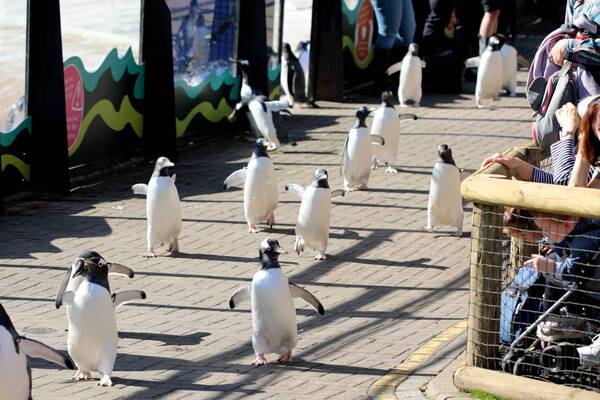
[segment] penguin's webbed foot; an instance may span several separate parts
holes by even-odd
[[[170,252],[171,256],[175,256],[179,251],[178,239],[176,237],[173,242],[169,244],[168,251]]]
[[[463,232],[461,231],[463,230],[459,230],[455,232],[449,234],[449,236],[456,237],[462,237]]]
[[[78,369],[76,373],[72,376],[72,380],[78,380],[76,381],[83,380],[87,380],[91,379],[91,372],[87,371],[83,371],[79,369]]]
[[[109,375],[103,375],[99,382],[96,384],[99,386],[105,387],[103,386],[109,387],[113,386],[112,380],[111,379]]]
[[[261,229],[254,225],[249,225],[248,230],[249,233],[256,233],[261,232]]]
[[[423,226],[421,229],[426,232],[431,233],[433,232],[433,227],[429,226]]]
[[[294,246],[294,250],[299,256],[302,251],[303,253],[304,247],[304,242],[301,238],[297,237]]]
[[[292,352],[291,350],[286,353],[282,355],[281,356],[278,360],[279,363],[291,363],[292,361]]]
[[[391,166],[388,166],[388,167],[385,172],[387,173],[396,174],[398,173],[398,170],[395,168]]]
[[[371,170],[377,170],[379,168],[379,164],[377,160],[375,159],[373,159],[371,165]]]
[[[316,260],[326,260],[327,258],[325,253],[324,252],[320,252],[313,258]]]
[[[270,229],[272,229],[273,224],[274,226],[275,220],[274,213],[270,213],[266,220],[266,224],[270,226]]]
[[[263,365],[267,365],[267,361],[264,354],[259,354],[261,355],[257,355],[256,359],[252,362],[252,365],[260,366]]]
[[[156,257],[155,253],[153,249],[151,249],[144,253],[143,257],[148,258],[154,258]]]
[[[276,150],[280,147],[278,146],[272,142],[268,142],[270,143],[267,146],[267,151],[271,152]]]

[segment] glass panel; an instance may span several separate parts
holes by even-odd
[[[22,108],[25,85],[26,33],[27,0],[0,0],[0,131],[8,132],[15,128],[24,117]]]

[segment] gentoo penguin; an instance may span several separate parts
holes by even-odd
[[[393,95],[391,91],[384,91],[381,96],[382,102],[380,106],[373,114],[373,120],[371,128],[371,134],[381,136],[384,140],[384,144],[379,146],[373,146],[372,169],[377,169],[380,163],[388,166],[386,173],[397,173],[397,169],[394,167],[397,155],[400,131],[400,120],[408,118],[416,120],[417,116],[411,113],[407,113],[399,114],[395,108]]]
[[[282,53],[280,83],[290,105],[293,106],[295,101],[303,103],[308,103],[311,107],[318,108],[318,106],[306,96],[306,83],[303,69],[299,61],[293,53],[289,44],[285,42]]]
[[[89,252],[89,257],[77,259],[74,266],[75,271],[74,278],[84,276],[83,280],[75,292],[65,291],[61,301],[69,307],[68,318],[69,325],[68,334],[68,351],[78,367],[77,373],[72,378],[78,380],[86,380],[91,378],[91,371],[97,371],[102,375],[98,385],[103,386],[112,386],[111,377],[117,353],[117,331],[114,305],[119,301],[116,294],[111,295],[108,280],[108,262],[96,252]]]
[[[176,174],[171,175],[170,170],[174,165],[167,157],[159,157],[156,162],[152,176],[148,184],[137,184],[132,186],[134,194],[145,194],[147,197],[146,205],[147,223],[147,251],[143,257],[155,257],[155,247],[167,243],[169,244],[168,251],[172,254],[176,254],[179,250],[178,237],[181,231],[181,208],[179,196],[175,184]]]
[[[267,150],[265,140],[261,138],[256,140],[254,151],[247,167],[234,172],[225,179],[222,189],[226,190],[231,187],[241,187],[243,184],[244,194],[244,210],[249,232],[254,233],[259,232],[258,224],[264,222],[271,226],[275,223],[275,219],[274,212],[278,205],[278,196],[277,185],[273,163],[266,151]]]
[[[373,143],[380,145],[385,145],[385,140],[381,136],[374,134],[370,134],[365,121],[370,112],[366,107],[362,106],[356,112],[356,118],[354,124],[347,137],[344,146],[341,164],[341,174],[344,180],[344,187],[346,191],[358,190],[367,188],[368,180],[370,176],[373,152]]]
[[[456,227],[457,231],[452,236],[462,236],[463,214],[462,198],[460,188],[461,183],[459,170],[454,162],[451,149],[445,144],[438,145],[438,153],[439,157],[433,169],[431,178],[427,213],[428,222],[425,228],[427,232],[432,232],[436,227],[443,226],[449,226]]]
[[[288,109],[289,105],[286,101],[267,101],[266,96],[253,96],[248,100],[243,100],[237,103],[233,111],[228,118],[230,122],[234,121],[239,113],[244,112],[249,120],[251,128],[257,137],[264,137],[268,143],[267,150],[273,151],[279,148],[281,144],[278,138],[276,129],[273,120],[272,112],[277,112],[291,115]]]
[[[491,98],[497,100],[499,97],[499,93],[502,88],[504,75],[503,68],[503,63],[502,56],[500,52],[500,39],[496,36],[489,37],[488,45],[485,51],[481,54],[478,68],[475,95],[476,105],[479,109],[483,107],[481,100]]]
[[[511,45],[505,42],[500,46],[500,51],[502,59],[503,67],[503,80],[502,89],[506,90],[509,95],[513,97],[516,96],[517,78],[518,60],[518,54],[516,49]]]
[[[336,190],[332,192],[329,186],[327,171],[323,169],[316,170],[311,184],[305,188],[296,184],[290,184],[286,185],[285,189],[298,195],[301,199],[301,203],[298,215],[297,223],[295,229],[296,237],[294,250],[298,255],[304,250],[305,246],[316,250],[318,254],[315,257],[316,260],[325,260],[328,242],[331,213],[331,199],[346,194],[341,190]]]
[[[417,43],[411,43],[407,52],[402,61],[392,65],[386,70],[387,74],[390,75],[399,71],[400,75],[398,91],[398,98],[402,108],[412,104],[419,107],[422,96],[422,73],[423,63],[419,57],[418,53],[419,49]]]
[[[75,367],[72,361],[69,357],[64,356],[52,348],[40,342],[19,335],[16,330],[9,316],[2,305],[0,303],[0,397],[4,400],[26,400],[32,398],[32,393],[31,371],[28,357],[41,358],[56,364],[64,368],[74,369]]]
[[[63,297],[65,292],[71,292],[75,293],[80,285],[85,280],[83,276],[74,277],[77,261],[89,258],[97,254],[97,253],[87,250],[78,255],[78,257],[69,265],[59,289],[54,306],[58,309],[63,305]],[[126,299],[131,300],[145,299],[145,292],[138,290],[126,290],[126,291],[113,294],[113,300],[115,308],[116,308],[123,304]],[[126,266],[116,263],[108,262],[108,275],[119,275],[127,277],[131,279],[134,277],[134,271]],[[67,314],[68,316],[71,308],[67,305]]]
[[[241,71],[242,75],[242,81],[240,95],[241,101],[249,101],[253,96],[257,94],[250,84],[249,77],[249,68],[250,66],[248,60],[239,60],[237,63]]]
[[[306,90],[305,93],[308,96],[309,69],[310,57],[310,41],[301,41],[297,43],[296,51],[296,55],[299,61],[304,73]]]
[[[262,241],[259,248],[259,256],[260,270],[255,273],[251,285],[240,288],[233,293],[229,300],[229,307],[232,309],[245,301],[251,300],[252,318],[252,344],[256,357],[252,365],[267,365],[266,354],[271,353],[276,353],[280,356],[278,361],[284,363],[292,363],[292,349],[297,345],[297,326],[293,298],[301,298],[317,310],[319,314],[323,315],[325,311],[322,305],[316,297],[306,290],[289,281],[281,269],[278,259],[279,255],[286,253],[280,246],[277,240],[268,238]]]

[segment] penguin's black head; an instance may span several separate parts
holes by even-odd
[[[277,261],[280,254],[286,254],[287,252],[283,249],[282,249],[277,240],[269,238],[263,240],[260,244],[259,249],[259,257],[262,269],[276,268],[280,268],[280,267]]]
[[[307,41],[299,41],[296,47],[296,52],[299,53],[299,52],[308,50],[308,44],[311,42]]]
[[[387,91],[383,91],[381,95],[382,102],[382,106],[395,108],[394,107],[394,96],[392,92],[388,90]]]
[[[108,279],[109,263],[100,255],[96,252],[92,251],[84,251],[73,263],[73,270],[74,268],[73,278],[80,276],[82,276],[91,281],[105,287],[110,292],[108,284]]]
[[[329,188],[328,179],[328,174],[326,170],[324,169],[317,169],[314,174],[313,180],[311,184],[312,184],[313,187],[322,188]]]
[[[408,52],[413,56],[419,57],[419,47],[417,43],[412,43],[409,45]]]
[[[267,142],[264,138],[260,138],[256,140],[253,153],[254,157],[269,157],[268,153],[267,152]]]
[[[153,174],[153,177],[162,176],[171,176],[173,175],[172,168],[175,165],[166,157],[159,157],[156,162]]]
[[[242,59],[240,60],[238,60],[237,64],[244,73],[248,73],[250,65],[248,60]]]
[[[355,123],[353,127],[355,128],[364,127],[366,128],[366,119],[370,113],[370,110],[366,108],[368,107],[362,106],[357,109],[356,114],[356,118]]]
[[[438,147],[438,152],[439,158],[438,162],[443,162],[443,163],[455,165],[455,163],[452,156],[452,151],[447,144],[440,144]]]
[[[503,44],[503,40],[497,35],[492,35],[488,40],[488,47],[493,51],[499,51]]]
[[[286,42],[284,43],[283,44],[282,54],[286,60],[289,56],[293,55],[290,44]]]

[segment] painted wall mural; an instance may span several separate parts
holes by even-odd
[[[31,160],[30,155],[31,144],[32,122],[31,117],[27,117],[14,129],[8,133],[0,132],[0,161],[2,177],[2,194],[7,195],[30,189],[31,176],[30,171]]]
[[[342,34],[344,61],[344,72],[345,88],[350,88],[365,82],[371,79],[371,63],[373,59],[374,51],[374,46],[377,36],[377,27],[372,5],[370,0],[342,0]]]

